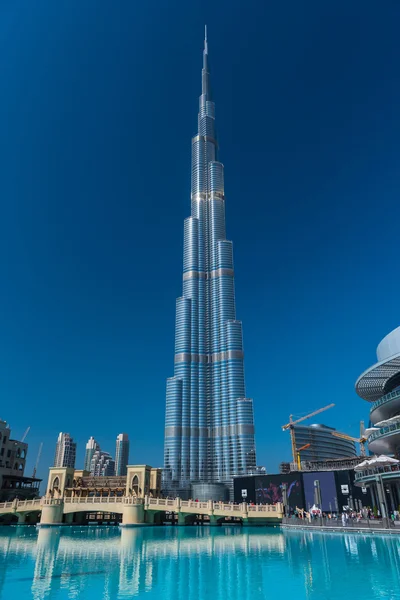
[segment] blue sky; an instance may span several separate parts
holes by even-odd
[[[204,23],[208,25],[210,57],[221,157],[225,165],[228,238],[234,241],[237,314],[243,320],[247,393],[255,402],[258,461],[272,471],[291,454],[288,436],[280,430],[290,413],[301,414],[332,402],[337,405],[319,420],[356,435],[360,418],[368,419],[368,405],[354,393],[354,383],[360,373],[374,362],[376,344],[400,322],[398,270],[400,96],[398,2],[348,2],[182,1],[134,2],[130,1],[2,0],[0,7],[0,193],[2,213],[0,243],[0,417],[9,421],[17,438],[31,424],[29,472],[41,440],[44,444],[40,474],[46,476],[59,430],[68,431],[78,441],[78,465],[83,463],[84,444],[91,434],[111,453],[118,433],[125,430],[131,437],[131,462],[162,465],[165,379],[173,374],[175,298],[181,294],[183,219],[190,214],[190,140],[196,128]]]

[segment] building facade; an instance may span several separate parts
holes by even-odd
[[[6,421],[0,420],[0,502],[13,500],[14,498],[25,499],[35,498],[39,492],[39,487],[41,480],[34,477],[25,477],[24,473],[28,450],[28,444],[24,442],[12,439],[11,430]]]
[[[115,475],[120,476],[126,475],[127,471],[127,467],[129,460],[129,439],[127,433],[122,433],[117,436],[116,442],[115,465]]]
[[[174,376],[167,380],[163,488],[165,494],[188,497],[192,483],[223,483],[233,490],[232,476],[245,473],[256,466],[253,408],[253,400],[246,397],[244,374],[244,361],[242,335],[242,323],[236,319],[232,241],[226,239],[225,220],[224,168],[217,158],[217,145],[215,127],[215,106],[211,96],[208,60],[208,45],[206,36],[203,53],[202,90],[199,103],[198,130],[192,141],[191,216],[184,221],[183,294],[176,302]]]
[[[93,455],[91,462],[90,469],[90,474],[97,477],[113,476],[115,472],[115,462],[109,453],[100,450],[96,450]]]
[[[76,459],[76,444],[73,440],[69,433],[60,432],[57,442],[56,447],[54,462],[54,467],[69,467],[74,468]]]
[[[367,464],[358,468],[357,479],[359,486],[369,486],[374,499],[374,505],[381,508],[381,512],[389,513],[394,510],[398,510],[400,503],[400,463],[395,461],[400,458],[400,326],[384,337],[376,349],[377,363],[365,371],[358,379],[355,386],[356,391],[359,396],[370,403],[370,410],[369,415],[372,426],[366,432],[369,451],[374,454],[381,455],[378,462],[371,461],[371,465]]]
[[[337,437],[333,435],[334,432],[339,433],[335,428],[320,424],[313,424],[308,426],[298,425],[293,426],[297,449],[309,444],[311,446],[301,451],[301,461],[322,461],[331,459],[348,458],[356,457],[357,453],[354,441],[349,440]]]
[[[90,471],[92,458],[96,450],[100,450],[100,446],[96,440],[91,436],[88,441],[86,445],[85,453],[84,466],[84,470],[86,471]]]
[[[238,477],[234,479],[234,501],[238,503],[245,501],[249,503],[264,504],[275,504],[283,501],[283,488],[286,487],[289,508],[292,512],[297,508],[310,509],[315,501],[314,491],[315,487],[315,481],[319,482],[321,501],[321,510],[328,512],[342,512],[344,505],[356,510],[372,505],[372,499],[368,489],[357,486],[356,481],[356,474],[354,469],[340,469],[342,470],[299,472],[295,472],[257,476]]]

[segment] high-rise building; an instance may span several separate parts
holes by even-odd
[[[76,452],[76,444],[73,440],[69,433],[64,433],[60,432],[57,442],[54,463],[54,467],[68,467],[75,468]]]
[[[294,425],[293,427],[297,448],[301,448],[307,445],[310,446],[300,452],[301,461],[323,461],[333,459],[349,458],[356,457],[357,453],[354,441],[334,436],[333,433],[340,433],[334,428],[319,424],[314,424],[310,425]]]
[[[127,467],[129,460],[129,441],[127,433],[122,433],[117,436],[116,443],[115,466],[115,475],[123,476],[127,474]]]
[[[199,103],[198,132],[192,139],[191,216],[184,221],[183,294],[176,302],[175,361],[174,376],[167,380],[163,489],[168,495],[179,494],[182,498],[190,494],[191,483],[221,483],[233,488],[232,478],[236,475],[245,474],[256,466],[253,409],[253,401],[246,397],[244,375],[242,335],[242,323],[236,319],[232,243],[226,239],[225,221],[224,167],[217,159],[217,145],[215,129],[215,106],[211,96],[207,36],[205,36],[203,56],[202,89]]]
[[[91,462],[90,473],[94,476],[113,476],[115,471],[115,462],[109,453],[100,450],[96,450],[93,455]]]
[[[89,471],[90,471],[91,465],[91,461],[96,450],[100,450],[100,446],[93,436],[91,436],[88,441],[86,445],[84,464],[84,470]]]

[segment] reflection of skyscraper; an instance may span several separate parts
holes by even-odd
[[[96,450],[100,450],[100,446],[93,436],[91,437],[90,437],[86,445],[84,464],[84,470],[89,471],[90,471],[92,458]]]
[[[221,482],[232,488],[232,476],[243,474],[256,465],[252,400],[247,398],[245,390],[242,333],[242,323],[236,319],[232,242],[226,239],[225,221],[224,167],[217,159],[217,146],[215,128],[215,105],[211,98],[208,61],[208,46],[206,37],[203,55],[202,88],[198,118],[198,133],[192,138],[192,162],[191,215],[184,224],[183,294],[176,302],[175,367],[174,376],[167,381],[166,405],[164,476],[163,488],[168,495],[187,496],[192,482]]]
[[[75,468],[76,452],[76,443],[74,443],[72,438],[69,433],[64,433],[60,432],[57,442],[54,463],[54,467],[68,467]]]
[[[129,441],[127,433],[122,433],[117,436],[116,444],[115,465],[115,475],[123,476],[127,474],[127,467],[129,460]]]

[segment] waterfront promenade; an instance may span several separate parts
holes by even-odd
[[[295,517],[282,517],[282,527],[286,529],[330,531],[351,532],[364,532],[379,533],[400,534],[400,521],[393,521],[390,519],[349,519],[344,526],[340,517],[334,518],[317,517],[310,520],[306,518],[302,519]]]

